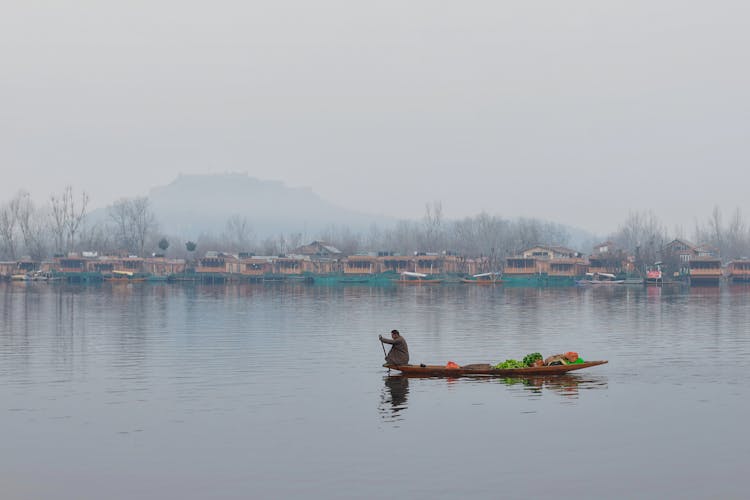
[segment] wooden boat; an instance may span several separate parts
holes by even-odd
[[[598,273],[586,273],[586,278],[581,280],[577,280],[577,284],[582,285],[615,285],[622,284],[626,281],[623,279],[617,279],[615,275],[610,273]]]
[[[145,276],[136,275],[134,272],[129,271],[113,270],[111,276],[104,277],[105,281],[116,282],[140,282],[145,281]]]
[[[461,283],[480,285],[491,285],[502,284],[501,273],[497,272],[490,272],[488,273],[483,273],[474,275],[469,278],[461,278]]]
[[[400,284],[411,285],[434,285],[441,284],[444,280],[440,278],[436,278],[432,276],[423,273],[411,272],[401,272],[399,279],[393,281]]]
[[[443,365],[392,365],[384,364],[383,367],[400,371],[404,374],[408,375],[445,376],[514,376],[518,377],[544,375],[556,375],[608,363],[605,359],[598,361],[590,361],[582,363],[575,363],[563,365],[502,369],[491,368],[491,365],[467,365],[456,368],[448,368]]]

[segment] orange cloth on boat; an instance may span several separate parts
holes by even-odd
[[[566,352],[564,355],[567,360],[572,363],[573,362],[575,362],[579,357],[578,353],[576,352]]]
[[[448,361],[447,365],[446,363],[446,368],[452,369],[456,369],[461,367],[456,363],[452,361]]]

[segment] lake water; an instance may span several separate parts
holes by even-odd
[[[0,283],[0,496],[5,499],[326,498],[457,498],[475,496],[502,498],[748,498],[744,475],[750,466],[750,392],[745,376],[750,365],[750,288],[734,287],[681,289],[629,287],[548,289],[457,286],[384,288],[246,285],[186,286],[163,284],[70,285]],[[545,356],[574,349],[585,359],[608,359],[610,363],[563,377],[531,380],[415,378],[389,376],[377,336],[397,327],[408,341],[413,363],[498,362],[539,350]]]

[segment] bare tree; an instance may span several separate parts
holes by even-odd
[[[695,239],[697,243],[711,246],[718,250],[720,256],[725,259],[747,257],[750,249],[750,234],[739,207],[734,211],[731,218],[726,226],[724,226],[722,212],[716,205],[704,226],[696,221],[695,234]]]
[[[0,241],[2,241],[4,251],[3,254],[11,259],[15,260],[16,256],[16,228],[17,222],[16,215],[9,203],[0,208]]]
[[[383,250],[382,246],[381,248],[383,235],[377,224],[374,223],[370,225],[368,233],[364,240],[367,247],[372,250]]]
[[[116,244],[121,248],[130,250],[134,245],[132,230],[130,223],[130,199],[122,198],[107,207],[107,212],[108,218],[112,225],[112,230]]]
[[[86,192],[82,192],[81,197],[80,205],[76,206],[75,197],[74,199],[72,187],[68,187],[65,194],[69,200],[67,204],[69,211],[67,221],[68,247],[73,248],[75,244],[77,234],[84,220],[86,213],[86,209],[88,204],[89,198]]]
[[[17,194],[17,217],[18,225],[22,235],[25,252],[34,259],[42,259],[46,253],[45,244],[45,228],[44,213],[36,208],[28,192],[22,191]]]
[[[75,197],[71,186],[67,186],[61,195],[52,195],[50,199],[51,203],[53,220],[53,229],[57,246],[60,251],[68,250],[74,248],[77,235],[85,218],[89,197],[86,191],[82,192],[80,202],[76,203]]]
[[[443,213],[441,202],[436,201],[431,204],[428,203],[425,208],[425,214],[423,218],[423,232],[420,243],[424,251],[437,251],[443,249],[444,245]]]
[[[740,209],[738,207],[733,214],[731,219],[726,229],[726,247],[723,251],[722,256],[729,258],[740,258],[748,255],[748,249],[750,241],[747,224],[745,222]]]
[[[157,228],[155,215],[150,209],[149,199],[146,197],[138,197],[131,200],[130,207],[130,218],[133,231],[134,240],[139,251],[138,255],[143,256],[144,252],[145,243],[149,234]]]
[[[59,197],[53,194],[50,198],[50,212],[51,216],[50,225],[53,235],[55,250],[57,252],[65,252],[65,234],[67,223],[67,219],[68,209],[66,204],[67,200],[65,196]]]
[[[106,251],[115,250],[112,243],[109,232],[101,224],[97,224],[90,227],[83,226],[79,233],[78,239],[80,247],[86,249],[95,249],[101,251]]]
[[[246,216],[232,215],[227,221],[222,238],[226,249],[232,251],[247,251],[253,245],[254,235],[250,224]]]
[[[626,220],[610,238],[618,247],[634,255],[637,259],[636,266],[642,270],[644,265],[660,260],[663,247],[666,242],[666,231],[663,225],[652,211],[631,212]]]
[[[277,239],[269,237],[262,241],[260,245],[259,250],[262,255],[277,255],[281,253],[281,249]]]
[[[724,250],[725,244],[722,223],[722,216],[720,208],[718,206],[714,206],[708,225],[710,232],[710,240],[714,246],[718,248],[720,253]]]
[[[328,225],[319,235],[319,239],[335,246],[345,254],[350,255],[357,253],[360,250],[362,238],[360,234],[354,232],[347,226]]]
[[[112,224],[116,240],[120,247],[143,256],[146,242],[148,238],[157,227],[156,218],[150,207],[150,203],[147,197],[138,197],[134,198],[123,198],[110,205],[107,209],[109,219]]]
[[[416,222],[401,220],[392,229],[385,231],[383,241],[383,248],[398,253],[405,254],[414,251],[418,246],[417,236],[420,228]]]
[[[32,220],[34,213],[33,203],[31,202],[29,192],[21,191],[17,194],[16,199],[18,200],[17,205],[16,215],[18,223],[23,239],[25,249],[31,253],[31,250],[34,245],[33,240],[35,235],[32,229],[33,225]]]
[[[295,249],[299,248],[302,244],[302,232],[295,232],[290,234],[289,235],[287,241],[288,249],[293,251]]]

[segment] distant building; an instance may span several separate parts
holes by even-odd
[[[697,245],[683,239],[675,239],[665,245],[664,250],[665,257],[667,256],[677,258],[680,262],[687,263],[694,257],[698,256]]]
[[[591,273],[604,273],[617,274],[632,270],[632,264],[627,257],[624,251],[620,250],[612,241],[607,241],[593,246],[593,253],[588,257],[589,267],[588,271]]]
[[[614,243],[610,241],[606,241],[598,244],[593,247],[593,255],[597,255],[614,253],[616,247]]]
[[[691,267],[691,261],[700,258],[718,258],[719,250],[708,245],[697,245],[687,240],[677,238],[665,245],[663,252],[663,260],[674,273],[678,275],[689,275]]]
[[[551,259],[574,258],[581,258],[581,253],[569,248],[561,246],[535,246],[530,248],[526,249],[521,252],[521,256],[525,258]]]
[[[331,258],[335,259],[343,256],[343,253],[338,248],[321,241],[314,241],[307,245],[304,245],[294,250],[292,253],[307,256],[313,258]]]
[[[214,251],[207,251],[204,257],[198,259],[198,264],[195,269],[196,274],[221,274],[228,273],[232,270],[239,259],[233,255]]]

